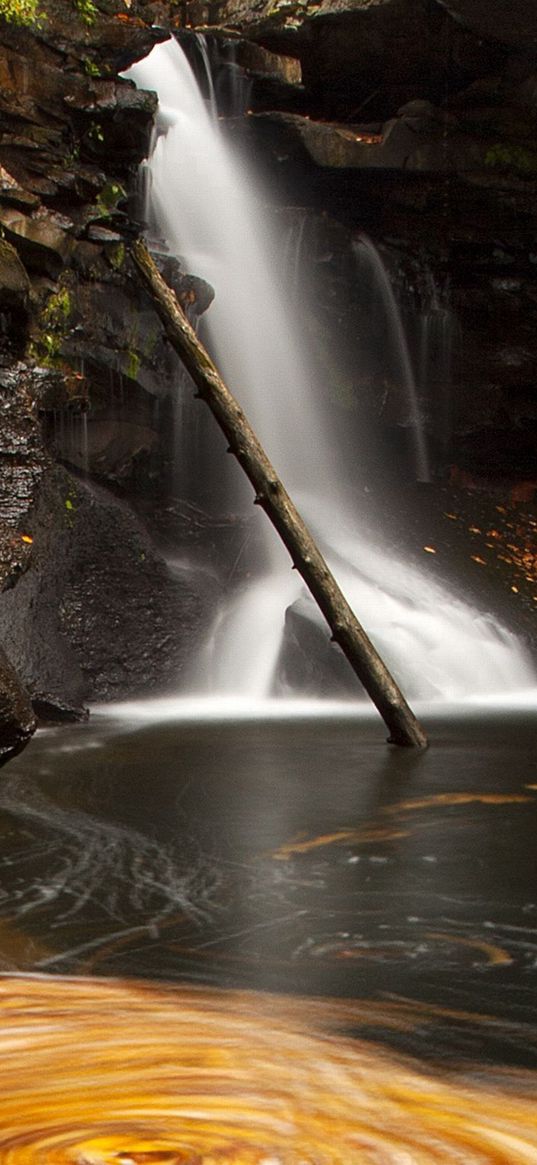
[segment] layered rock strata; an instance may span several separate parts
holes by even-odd
[[[8,658],[0,670],[0,718],[5,722],[6,756],[29,738],[36,721],[26,694],[15,696],[13,664],[41,719],[64,719],[77,714],[85,701],[160,691],[176,681],[187,664],[209,602],[209,586],[194,573],[170,568],[130,504],[145,477],[161,498],[168,474],[166,456],[172,397],[182,370],[164,341],[160,324],[134,278],[128,259],[129,241],[140,228],[137,212],[137,169],[148,148],[156,104],[155,94],[141,93],[118,74],[166,34],[133,15],[121,1],[87,6],[52,0],[31,28],[0,20],[0,404],[3,419],[0,446],[0,637]],[[188,312],[199,314],[211,300],[211,290],[163,253],[160,263]]]

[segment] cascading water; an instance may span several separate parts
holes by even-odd
[[[454,312],[450,309],[448,296],[440,294],[431,274],[427,282],[427,294],[420,318],[419,353],[419,381],[422,395],[431,402],[432,428],[440,452],[445,458],[449,449],[452,432],[452,371],[457,345],[460,340],[460,325]]]
[[[456,698],[524,688],[535,682],[531,667],[514,636],[456,599],[411,566],[396,560],[382,548],[360,538],[360,515],[351,507],[342,484],[350,476],[340,457],[330,424],[312,387],[313,380],[292,308],[277,277],[279,249],[264,215],[261,196],[251,173],[231,155],[198,89],[188,62],[175,39],[158,46],[127,74],[141,87],[158,91],[160,105],[149,163],[151,214],[172,251],[215,288],[215,299],[204,322],[205,339],[220,369],[239,400],[326,555],[354,609],[405,690],[414,698]],[[299,585],[273,531],[265,521],[269,572],[234,595],[220,613],[193,688],[231,694],[269,696],[273,689],[285,611],[299,594]]]
[[[412,431],[414,446],[415,474],[418,481],[429,482],[431,478],[426,440],[423,422],[421,417],[416,382],[409,349],[401,315],[389,276],[383,261],[376,247],[367,236],[362,235],[356,243],[355,251],[359,267],[363,265],[369,268],[372,276],[372,285],[379,295],[382,312],[385,317],[387,342],[393,351],[405,390],[408,413],[408,424]]]

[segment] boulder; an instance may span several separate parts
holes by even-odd
[[[42,208],[30,215],[24,214],[19,210],[11,207],[0,207],[0,221],[7,239],[15,244],[29,269],[37,271],[56,279],[63,268],[72,247],[72,239],[70,235],[73,225],[71,221],[55,212]]]
[[[41,482],[31,520],[32,551],[30,561],[16,586],[0,595],[0,633],[23,681],[32,695],[46,694],[49,701],[78,706],[83,702],[153,694],[176,688],[205,625],[212,598],[211,585],[206,576],[185,567],[171,570],[130,508],[99,487],[89,487],[58,467],[47,472]]]
[[[313,696],[356,697],[360,686],[341,650],[331,642],[329,628],[312,599],[306,596],[297,600],[286,610],[283,641],[277,668],[277,686],[282,693],[297,692]]]

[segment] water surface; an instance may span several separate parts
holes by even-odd
[[[3,773],[0,795],[2,841],[1,956],[4,971],[139,977],[375,1003],[374,1035],[427,1058],[534,1064],[537,895],[536,871],[537,781],[532,712],[521,709],[456,710],[426,722],[433,746],[425,753],[386,746],[383,724],[373,715],[334,714],[291,718],[224,720],[155,719],[157,705],[137,705],[131,711],[96,713],[88,725],[43,731]],[[400,1005],[422,1009],[423,1023],[396,1034],[378,1018]]]

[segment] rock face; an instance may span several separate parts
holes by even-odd
[[[468,0],[324,0],[320,3],[270,4],[231,0],[211,8],[209,19],[236,28],[269,50],[290,54],[302,63],[302,107],[278,105],[277,110],[260,110],[229,129],[238,142],[244,134],[258,155],[282,206],[301,204],[311,221],[318,221],[320,209],[348,231],[351,257],[364,234],[371,240],[385,269],[401,316],[435,475],[445,474],[449,463],[488,483],[537,479],[537,365],[535,284],[537,215],[537,12],[531,0],[508,6]],[[359,343],[355,347],[354,399],[370,391],[374,409],[373,375],[382,425],[397,435],[407,427],[401,372],[369,370]],[[349,302],[355,301],[354,333],[370,333],[377,350],[376,325],[366,305],[359,306],[352,278],[327,242],[334,289],[345,280]]]
[[[85,485],[58,467],[43,474],[30,519],[33,540],[31,560],[17,586],[0,595],[0,638],[29,692],[76,705],[87,700],[108,700],[128,695],[155,694],[180,681],[202,627],[212,597],[209,582],[195,570],[170,570],[129,507],[98,487]]]
[[[36,720],[28,694],[22,686],[16,672],[4,652],[0,650],[0,766],[4,764],[26,746],[36,728]]]
[[[27,695],[17,688],[14,665],[41,719],[55,720],[82,714],[81,702],[163,691],[179,683],[211,604],[211,584],[196,571],[169,569],[147,529],[152,525],[151,492],[161,508],[169,487],[170,425],[181,367],[165,343],[159,322],[135,280],[128,256],[129,241],[138,230],[136,192],[138,165],[147,150],[156,106],[155,94],[141,93],[118,75],[167,34],[132,13],[122,0],[104,0],[84,16],[67,0],[50,0],[45,19],[36,27],[20,27],[0,19],[0,386],[0,639],[9,660],[0,669],[0,756],[6,759],[28,739],[36,724]],[[181,271],[174,259],[162,254],[159,263],[191,317],[201,314],[213,294],[202,281]],[[133,501],[146,520],[136,518]],[[147,497],[141,506],[141,480]]]

